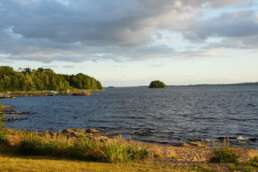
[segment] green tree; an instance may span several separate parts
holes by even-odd
[[[76,75],[65,75],[57,74],[51,69],[39,68],[35,70],[28,68],[23,69],[21,72],[15,71],[11,67],[5,66],[0,67],[0,91],[29,91],[54,90],[58,91],[61,90],[65,90],[73,88],[80,89],[102,89],[102,86],[100,82],[94,78],[84,74],[80,73]]]
[[[149,86],[149,88],[165,88],[166,86],[164,82],[157,80],[156,81],[152,81]]]

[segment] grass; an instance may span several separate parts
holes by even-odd
[[[258,158],[257,156],[252,158],[246,159],[243,160],[243,154],[241,157],[240,153],[233,149],[228,146],[225,147],[214,149],[211,157],[209,162],[212,163],[222,164],[226,165],[229,171],[254,172],[258,171]],[[240,158],[242,158],[242,161],[240,161]],[[246,151],[245,153],[247,153]]]
[[[122,172],[160,172],[173,171],[177,172],[194,171],[198,172],[227,171],[238,171],[249,172],[258,171],[258,150],[238,149],[231,147],[227,144],[219,148],[214,149],[205,144],[187,145],[181,147],[165,146],[126,140],[121,137],[108,138],[99,134],[89,133],[85,130],[75,129],[70,129],[65,132],[57,132],[59,133],[47,132],[42,133],[4,129],[0,129],[0,171],[71,171],[75,172],[79,171],[96,172]]]
[[[26,171],[35,172],[39,171],[44,172],[71,172],[69,171],[78,172],[86,171],[89,172],[147,172],[202,172],[209,171],[195,165],[191,165],[187,166],[182,164],[183,165],[175,165],[167,163],[159,162],[144,162],[122,163],[101,163],[91,162],[75,161],[63,160],[49,159],[51,158],[46,159],[41,157],[23,157],[1,156],[0,154],[0,171],[7,172],[28,172]]]
[[[47,133],[41,133],[41,134],[30,132],[16,132],[14,133],[4,134],[0,135],[0,143],[5,146],[13,150],[15,154],[24,155],[28,155],[51,156],[60,157],[70,159],[74,159],[87,161],[106,162],[126,162],[139,160],[143,160],[151,157],[152,153],[143,145],[134,143],[135,144],[130,143],[130,144],[121,138],[105,139],[105,141],[102,137],[92,136],[84,133],[80,133],[80,136],[75,138],[67,137],[67,135],[61,134],[51,135]]]
[[[252,158],[246,162],[239,164],[240,163],[235,163],[229,164],[229,169],[232,171],[250,172],[257,172],[258,170],[258,157],[253,157],[255,158]]]
[[[2,113],[3,107],[2,103],[1,105],[0,103],[0,113]]]
[[[248,163],[250,165],[254,167],[257,167],[258,169],[258,156],[256,157],[255,157],[249,160]]]

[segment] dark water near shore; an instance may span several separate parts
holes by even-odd
[[[14,99],[5,99],[0,101],[7,105],[14,105],[18,111],[29,111],[34,113],[26,116],[26,120],[7,122],[7,127],[34,130],[60,130],[66,128],[96,128],[108,133],[119,133],[129,138],[152,142],[169,143],[179,143],[194,140],[212,140],[227,136],[230,137],[233,144],[238,144],[240,140],[244,140],[251,146],[258,147],[258,86],[198,86],[194,87],[171,87],[164,89],[149,89],[144,87],[134,88],[120,88],[108,89],[89,97],[64,97],[60,96],[56,97],[22,97]]]

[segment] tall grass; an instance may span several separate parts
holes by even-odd
[[[3,107],[0,104],[0,144],[6,144],[6,145],[14,148],[18,154],[27,155],[38,155],[55,156],[73,159],[84,160],[88,161],[109,162],[123,162],[146,159],[150,156],[150,152],[143,146],[135,144],[130,144],[126,142],[120,138],[107,139],[107,140],[98,139],[98,137],[90,137],[85,133],[79,133],[77,138],[72,138],[64,134],[58,133],[54,135],[46,134],[40,134],[33,132],[17,132],[12,135],[16,135],[12,139],[8,139],[2,125],[3,121],[1,119],[2,115],[1,111]]]
[[[52,137],[48,135],[40,135],[31,133],[23,135],[20,142],[14,146],[19,154],[26,155],[42,155],[63,157],[65,158],[81,160],[89,161],[106,162],[125,162],[139,160],[143,160],[151,156],[151,154],[146,147],[140,145],[134,144],[129,144],[118,138],[109,139],[105,141],[91,138],[86,135],[83,135],[79,138],[74,139],[68,138],[62,134]]]
[[[213,163],[235,163],[235,164],[239,163],[239,160],[240,156],[231,148],[230,147],[230,142],[228,137],[225,137],[222,146],[218,148],[215,148],[212,153],[212,157],[210,158],[210,162]]]
[[[0,104],[0,144],[2,142],[4,135],[4,130],[3,132],[4,128],[3,113],[3,108],[4,108],[2,104]]]

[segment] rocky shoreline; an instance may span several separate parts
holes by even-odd
[[[73,91],[68,90],[66,91],[14,91],[4,92],[0,92],[0,99],[10,98],[21,97],[39,96],[89,96],[93,94],[93,92],[98,91],[96,90],[71,90]]]
[[[15,107],[11,106],[2,106],[3,119],[1,119],[5,122],[11,122],[23,120],[27,120],[29,118],[26,116],[34,114],[31,112],[21,112],[16,110]]]
[[[54,140],[58,138],[65,138],[69,141],[75,141],[87,138],[90,142],[102,144],[107,144],[110,142],[118,144],[135,146],[143,148],[147,151],[153,155],[152,158],[157,160],[177,162],[208,162],[212,155],[213,151],[216,147],[212,147],[204,142],[194,142],[178,146],[165,145],[152,143],[148,143],[127,139],[120,136],[108,136],[104,134],[100,131],[96,129],[87,129],[69,128],[63,130],[59,132],[48,131],[42,132],[36,132],[22,131],[11,129],[6,129],[6,133],[8,133],[6,137],[6,144],[12,146],[19,145],[22,139],[26,136],[32,134],[38,137]],[[227,145],[221,146],[222,147],[227,147],[229,148],[241,156],[240,161],[244,161],[258,156],[258,149],[250,149],[238,147],[234,147]]]

